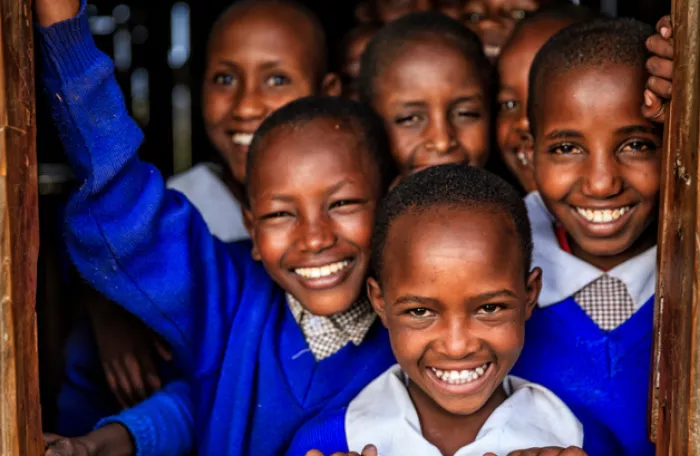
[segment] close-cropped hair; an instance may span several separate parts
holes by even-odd
[[[377,216],[372,241],[372,274],[381,282],[384,259],[384,252],[388,234],[394,221],[401,216],[408,213],[423,213],[439,207],[472,209],[500,215],[506,220],[512,223],[520,246],[525,274],[530,272],[533,245],[531,227],[524,201],[513,187],[497,176],[483,169],[462,164],[445,164],[431,167],[410,176],[403,180],[389,193],[380,206]]]
[[[449,45],[454,46],[462,52],[466,60],[470,61],[479,72],[480,78],[486,90],[490,89],[492,67],[483,52],[482,45],[477,35],[459,22],[447,16],[437,12],[421,12],[406,15],[388,24],[378,31],[370,41],[361,58],[359,81],[359,94],[362,101],[371,105],[375,91],[374,86],[376,80],[381,74],[404,50],[408,46],[422,39],[442,40]]]
[[[547,82],[556,75],[586,68],[594,68],[604,72],[611,66],[623,65],[639,69],[640,73],[646,73],[645,65],[648,55],[645,42],[654,32],[653,27],[633,19],[621,18],[600,18],[591,21],[572,25],[561,30],[548,40],[536,55],[529,74],[528,117],[532,131],[536,132],[536,125],[542,91],[547,89]]]

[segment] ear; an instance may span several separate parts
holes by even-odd
[[[526,306],[526,321],[530,318],[538,300],[542,287],[542,270],[536,266],[530,273],[527,281],[526,288],[527,297]]]
[[[342,84],[340,78],[337,74],[333,73],[327,73],[324,77],[322,82],[321,89],[322,94],[328,96],[337,97],[342,94]]]
[[[261,256],[257,247],[257,244],[255,240],[254,225],[253,217],[252,213],[249,208],[242,208],[243,216],[243,220],[244,226],[248,232],[250,236],[253,243],[253,247],[251,253],[252,258],[256,261],[261,261]]]
[[[386,320],[385,303],[383,293],[379,284],[373,277],[369,277],[366,282],[367,290],[367,295],[372,305],[372,306],[382,322],[382,323],[386,328]]]

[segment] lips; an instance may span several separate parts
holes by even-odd
[[[351,258],[310,266],[291,267],[290,271],[301,285],[307,289],[316,290],[321,290],[336,287],[345,281],[351,273],[356,262]]]
[[[240,146],[245,147],[249,147],[253,139],[254,134],[250,133],[240,132],[236,132],[231,134],[231,139],[234,144]]]
[[[589,222],[598,224],[614,222],[623,217],[632,207],[631,205],[610,209],[588,209],[580,207],[575,207],[576,211]]]
[[[488,362],[472,368],[460,369],[449,369],[434,367],[428,367],[426,370],[428,374],[427,376],[438,389],[448,396],[467,396],[476,394],[484,388],[492,377],[497,375],[495,366],[492,362]]]
[[[435,375],[444,382],[451,385],[461,385],[475,381],[482,377],[488,368],[490,363],[486,363],[474,369],[452,370],[444,370],[433,367],[430,368]]]
[[[304,278],[310,279],[327,277],[342,271],[350,265],[350,261],[346,260],[328,264],[318,267],[302,267],[293,269],[294,273]]]
[[[614,236],[622,230],[631,217],[638,205],[633,204],[631,205],[622,205],[613,207],[601,208],[596,208],[580,206],[570,206],[572,212],[583,229],[592,237],[600,237],[602,238]]]

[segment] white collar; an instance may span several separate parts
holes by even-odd
[[[583,442],[583,432],[581,424],[563,402],[546,388],[512,376],[507,376],[503,383],[509,396],[489,417],[479,432],[475,441],[456,452],[455,456],[481,456],[489,452],[504,456],[515,450],[536,447],[556,446],[560,447],[581,446]],[[440,456],[440,451],[422,436],[419,418],[405,385],[403,372],[399,365],[395,365],[371,383],[349,404],[344,421],[349,451],[360,451],[366,444],[375,444],[380,456],[402,456],[407,455]]]
[[[554,219],[547,209],[538,192],[532,192],[524,199],[532,227],[534,248],[533,253],[533,266],[540,267],[543,272],[543,284],[538,303],[541,308],[563,301],[605,274],[605,272],[563,250],[560,246],[555,234],[553,225]],[[654,295],[656,282],[656,264],[657,248],[655,246],[607,272],[609,276],[614,277],[624,282],[637,310]]]

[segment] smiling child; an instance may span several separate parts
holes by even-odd
[[[560,399],[543,387],[508,375],[523,347],[526,323],[536,303],[541,283],[541,270],[529,268],[532,246],[529,220],[522,200],[512,187],[484,170],[457,164],[439,165],[406,178],[391,192],[380,208],[373,240],[373,277],[368,280],[368,293],[373,306],[389,332],[392,348],[398,363],[370,384],[344,410],[318,419],[301,428],[288,454],[297,456],[314,447],[329,455],[337,451],[359,450],[372,443],[380,455],[505,455],[521,448],[582,446],[583,440],[582,426]]]
[[[360,72],[360,99],[372,106],[383,119],[390,137],[392,154],[403,176],[436,164],[460,162],[482,167],[488,159],[489,142],[490,88],[490,66],[483,54],[477,36],[458,22],[437,12],[411,14],[387,25],[373,37],[362,57]]]
[[[531,157],[538,193],[529,194],[526,201],[533,228],[534,249],[533,264],[543,269],[543,289],[529,325],[525,349],[513,373],[550,387],[576,414],[587,413],[612,430],[622,446],[618,455],[652,455],[655,451],[647,436],[646,424],[656,266],[656,233],[659,193],[661,128],[642,116],[643,93],[647,79],[645,40],[654,32],[650,26],[628,19],[601,19],[569,27],[554,35],[535,56],[530,75],[528,117],[536,145]]]
[[[560,5],[541,9],[525,19],[517,25],[511,37],[504,47],[497,62],[499,79],[498,104],[498,112],[496,122],[496,134],[499,150],[504,162],[516,178],[524,190],[528,193],[535,190],[535,184],[531,166],[528,160],[532,146],[532,140],[527,115],[528,74],[533,61],[537,52],[551,36],[566,26],[595,18],[596,16],[592,11],[584,7],[573,5]]]

